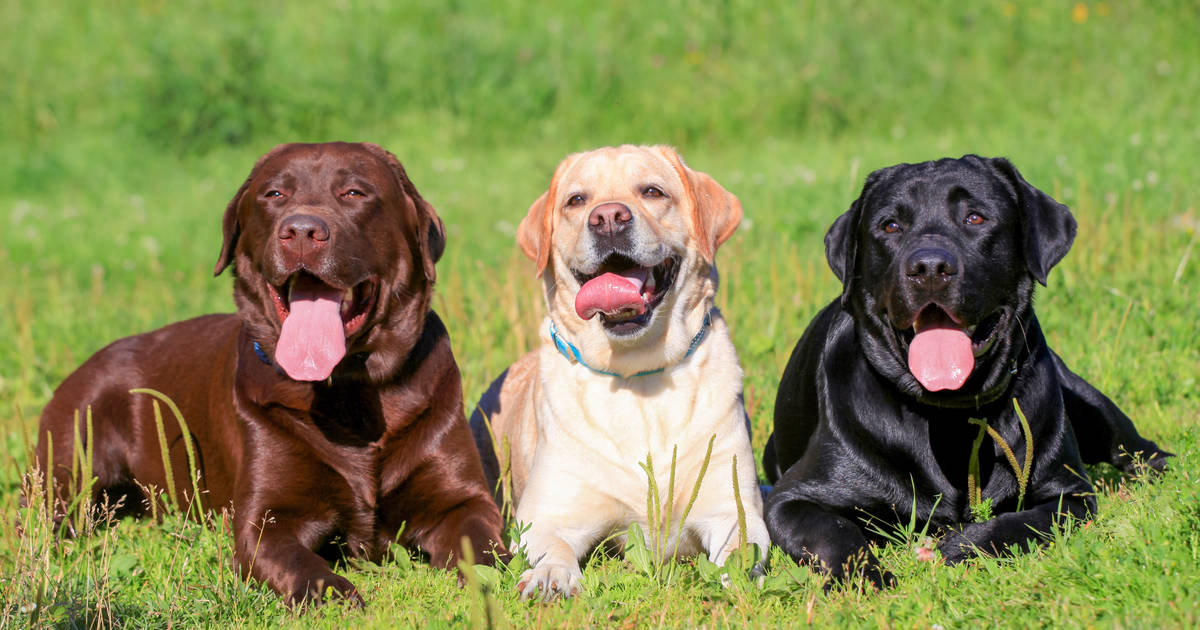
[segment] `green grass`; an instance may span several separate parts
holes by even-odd
[[[75,540],[57,540],[17,503],[36,417],[58,383],[91,353],[114,339],[202,313],[232,310],[230,279],[210,277],[220,244],[219,214],[257,157],[279,141],[374,140],[396,153],[447,224],[448,241],[434,305],[450,327],[469,405],[504,367],[533,344],[543,309],[529,263],[515,248],[514,228],[565,153],[616,142],[669,143],[741,198],[747,221],[717,256],[723,280],[719,297],[742,361],[757,452],[769,431],[779,373],[806,323],[839,289],[823,258],[822,233],[853,199],[870,169],[966,152],[1010,156],[1028,179],[1071,207],[1081,226],[1075,247],[1038,294],[1038,312],[1050,342],[1071,366],[1119,402],[1146,435],[1180,455],[1172,472],[1153,484],[1116,485],[1099,493],[1100,515],[1041,550],[1013,559],[976,561],[954,568],[918,562],[910,546],[892,545],[880,557],[901,583],[886,593],[822,592],[819,578],[775,553],[765,589],[721,588],[688,560],[667,586],[620,559],[595,558],[585,570],[585,592],[578,600],[547,606],[515,602],[515,569],[484,576],[499,625],[578,626],[946,626],[1195,627],[1200,621],[1200,459],[1200,212],[1196,207],[1195,166],[1200,160],[1200,119],[1193,113],[1200,88],[1200,6],[1193,2],[801,3],[785,2],[533,3],[345,2],[328,7],[294,3],[172,3],[145,0],[117,5],[9,2],[0,10],[0,307],[0,469],[0,523],[24,522],[24,536],[0,528],[0,626],[25,626],[40,592],[42,625],[391,627],[484,623],[479,585],[459,590],[452,575],[405,559],[343,569],[370,602],[363,613],[332,607],[298,616],[257,585],[244,585],[228,567],[231,541],[220,521],[125,521]]]

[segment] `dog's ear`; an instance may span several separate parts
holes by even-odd
[[[830,267],[841,282],[846,283],[849,274],[853,273],[854,260],[856,255],[856,240],[854,236],[859,220],[861,196],[853,202],[849,209],[837,218],[825,235],[824,239],[827,261]]]
[[[565,172],[583,154],[570,154],[557,167],[547,190],[535,200],[517,228],[517,242],[522,251],[536,263],[536,276],[540,277],[549,264],[555,215],[555,205],[557,203],[559,179]]]
[[[219,257],[214,269],[214,276],[218,276],[234,261],[236,245],[241,231],[241,226],[238,217],[238,210],[242,200],[251,183],[261,167],[265,162],[287,148],[290,144],[279,144],[258,159],[246,179],[241,185],[227,206],[222,220],[223,242]]]
[[[440,260],[445,248],[445,231],[443,222],[431,204],[423,198],[412,182],[402,164],[392,153],[373,143],[362,143],[363,147],[387,164],[392,171],[407,198],[407,204],[414,212],[411,234],[406,234],[411,249],[418,252],[425,279],[431,284],[436,280],[435,264]]]
[[[991,158],[988,163],[1014,188],[1018,211],[1026,266],[1031,276],[1045,287],[1049,271],[1066,255],[1072,245],[1077,231],[1077,223],[1067,207],[1027,182],[1012,164],[1005,158]]]
[[[669,147],[657,146],[653,148],[672,164],[685,187],[689,198],[685,214],[688,218],[693,237],[702,256],[710,264],[714,263],[716,249],[731,237],[738,227],[743,217],[743,210],[739,199],[725,189],[708,174],[694,170],[687,166],[677,152]]]
[[[427,280],[432,283],[436,278],[435,264],[439,261],[444,252],[446,243],[444,223],[431,204],[418,196],[416,203],[419,219],[419,223],[425,234],[425,238],[421,239],[423,268]]]
[[[536,275],[540,277],[548,264],[551,244],[552,223],[549,219],[552,211],[550,207],[555,190],[552,182],[551,188],[538,197],[530,207],[526,215],[520,222],[517,232],[517,242],[524,254],[536,263]]]
[[[242,198],[250,184],[254,173],[244,181],[228,204],[222,220],[223,244],[216,264],[214,268],[214,276],[218,276],[234,261],[234,253],[241,229],[240,222],[238,218],[238,208]]]
[[[824,239],[827,261],[834,273],[843,284],[843,291],[841,299],[843,306],[848,307],[855,273],[855,262],[857,255],[857,235],[861,214],[861,208],[866,192],[866,187],[859,198],[854,201],[848,210],[838,217],[827,232]]]
[[[431,205],[424,203],[424,209],[429,219],[429,226],[427,232],[427,241],[432,262],[437,263],[444,253],[446,243],[444,224]]]
[[[892,167],[874,171],[867,176],[859,196],[851,205],[849,209],[837,218],[826,234],[824,240],[828,265],[843,284],[842,303],[847,306],[856,272],[856,264],[859,233],[862,212],[874,187]]]

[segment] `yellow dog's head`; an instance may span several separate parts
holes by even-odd
[[[717,283],[714,258],[718,246],[730,237],[742,219],[741,203],[708,175],[693,170],[669,147],[624,145],[570,155],[558,167],[547,191],[534,202],[518,230],[518,241],[523,251],[536,262],[543,284],[550,316],[560,330],[568,333],[590,365],[625,373],[664,366],[682,357],[711,306]]]

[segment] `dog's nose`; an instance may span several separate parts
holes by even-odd
[[[298,214],[287,217],[279,226],[278,238],[282,241],[284,246],[298,245],[302,246],[310,244],[318,246],[323,245],[330,237],[329,228],[323,220],[316,216],[304,214]]]
[[[922,248],[913,252],[906,260],[905,273],[910,281],[928,285],[946,285],[958,272],[958,263],[956,257],[949,251],[939,248]]]
[[[633,216],[631,210],[622,203],[611,202],[600,205],[593,209],[588,218],[589,229],[598,235],[612,236],[621,232],[633,222]]]

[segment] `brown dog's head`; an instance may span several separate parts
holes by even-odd
[[[295,380],[316,381],[328,379],[345,354],[361,356],[371,380],[385,380],[396,371],[422,330],[435,278],[435,264],[444,249],[444,226],[432,207],[422,199],[395,156],[371,143],[281,144],[260,159],[228,205],[223,220],[224,242],[214,273],[219,275],[228,265],[234,264],[235,302],[252,338]]]
[[[518,229],[518,244],[535,263],[542,278],[551,319],[575,343],[589,365],[624,374],[660,367],[681,359],[711,306],[717,283],[714,261],[716,248],[733,234],[743,216],[740,201],[707,175],[690,169],[672,148],[624,145],[569,156],[558,166],[547,192],[534,202]]]

